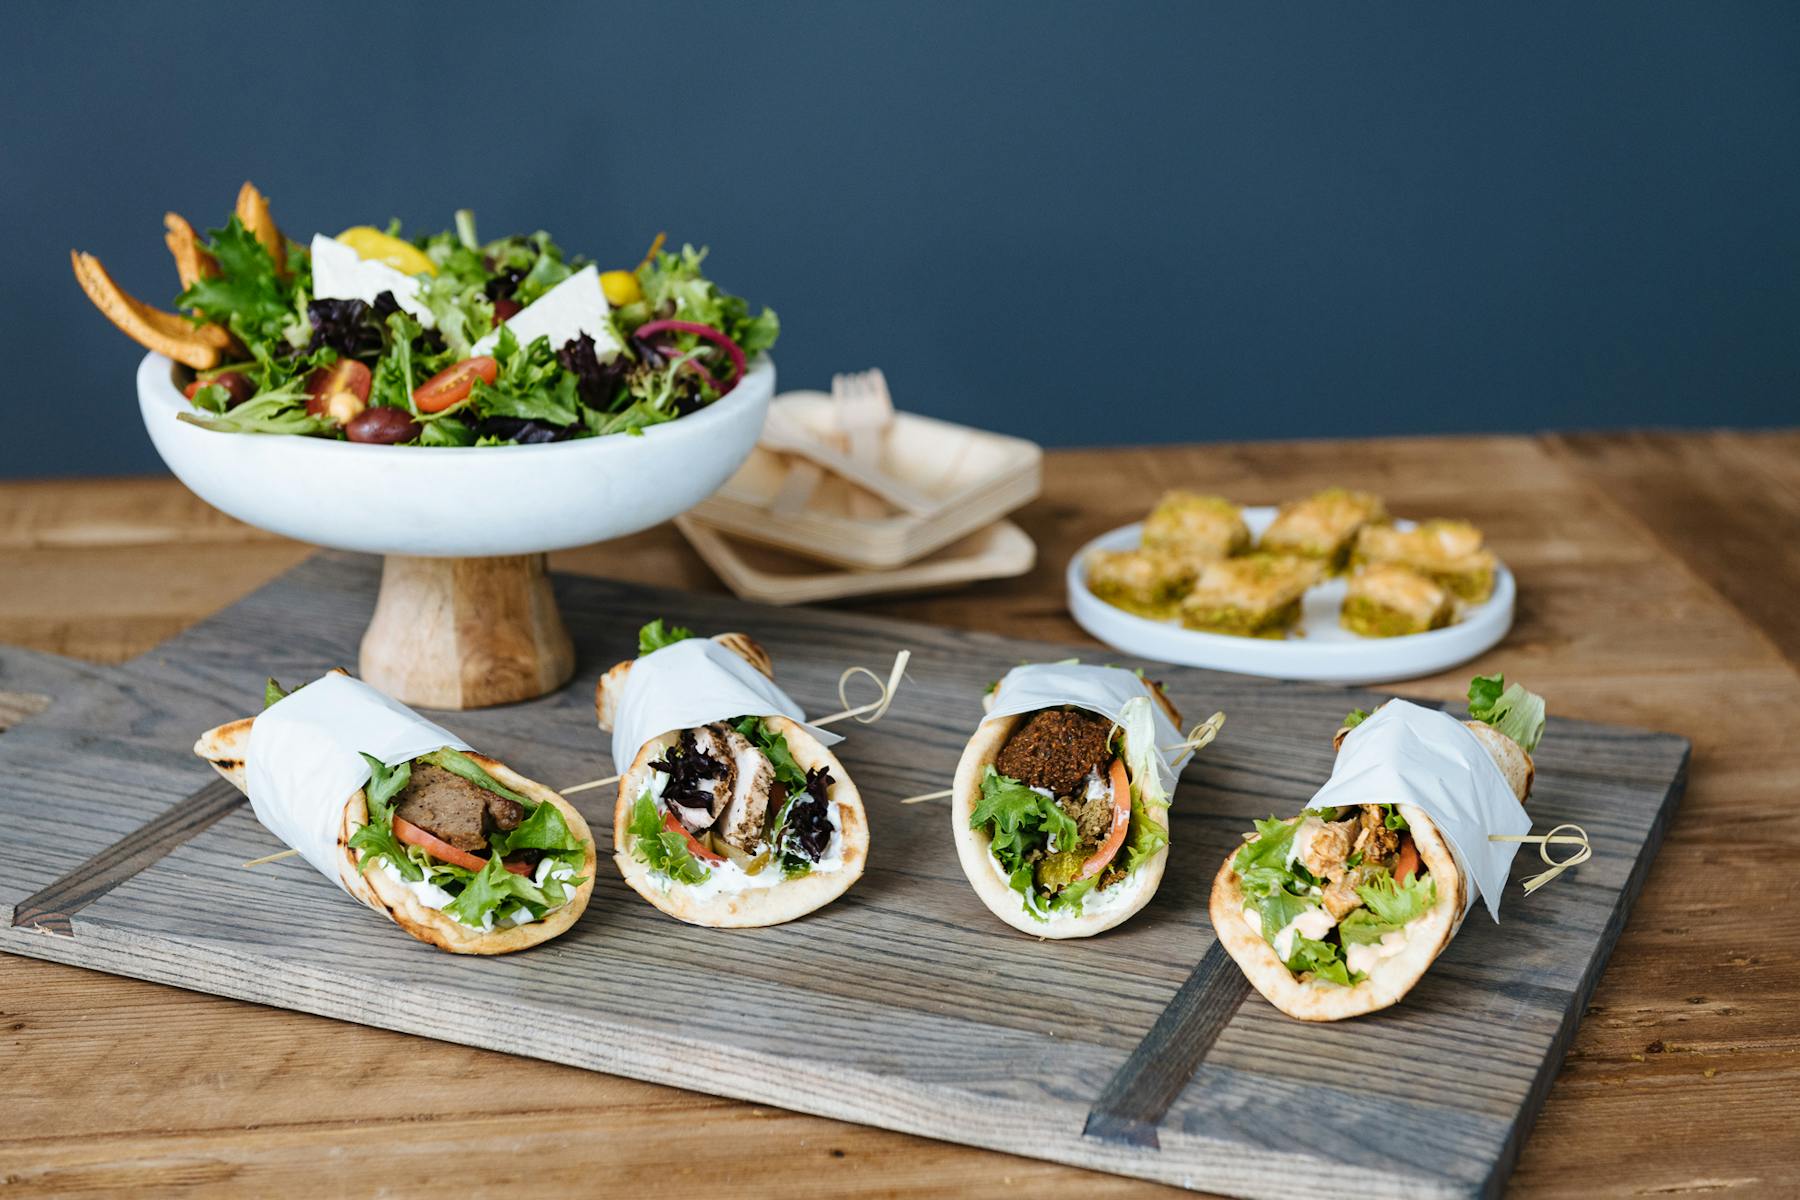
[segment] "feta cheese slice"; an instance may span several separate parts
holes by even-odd
[[[620,351],[622,346],[610,319],[610,309],[600,285],[597,268],[590,264],[565,279],[504,323],[513,333],[522,348],[541,336],[547,336],[552,350],[558,350],[585,332],[594,339],[597,356],[603,361]],[[470,352],[475,355],[490,354],[498,341],[498,331],[493,331],[477,341]]]
[[[311,244],[314,299],[360,300],[372,304],[382,292],[391,292],[399,306],[427,328],[435,327],[434,315],[419,299],[420,281],[382,262],[363,259],[354,249],[331,237],[315,235]]]

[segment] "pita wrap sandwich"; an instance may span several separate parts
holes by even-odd
[[[1169,839],[1167,812],[1180,766],[1224,721],[1221,715],[1206,724],[1204,740],[1185,744],[1178,730],[1180,716],[1157,685],[1124,668],[1059,663],[1023,665],[1006,675],[984,701],[989,713],[964,750],[953,782],[951,819],[961,867],[980,899],[1000,920],[1032,936],[1058,939],[1090,936],[1119,924],[1147,905],[1164,877]],[[1171,763],[1167,753],[1179,747],[1180,757]]]
[[[250,798],[258,819],[345,891],[422,941],[454,953],[500,955],[557,937],[583,913],[591,894],[596,864],[593,836],[580,813],[557,793],[490,758],[390,698],[339,671],[288,694],[270,679],[264,714],[224,724],[201,735],[193,750]]]
[[[1395,700],[1370,713],[1354,710],[1333,739],[1338,755],[1332,779],[1299,817],[1256,821],[1244,845],[1227,858],[1216,877],[1209,906],[1216,935],[1259,992],[1282,1012],[1305,1021],[1332,1021],[1376,1011],[1402,1000],[1456,934],[1479,893],[1494,918],[1517,844],[1491,843],[1488,834],[1522,834],[1531,828],[1523,807],[1535,777],[1532,756],[1545,728],[1542,698],[1495,675],[1471,683],[1470,721]]]
[[[774,684],[771,659],[759,644],[740,632],[702,638],[658,620],[640,630],[639,657],[609,669],[595,691],[599,726],[613,735],[613,760],[622,770],[614,818],[614,859],[628,884],[658,909],[689,924],[725,928],[760,927],[794,920],[838,898],[863,874],[870,847],[869,826],[859,793],[828,746],[840,738],[805,724],[802,710]]]

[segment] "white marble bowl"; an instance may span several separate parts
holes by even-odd
[[[152,352],[141,363],[136,379],[144,424],[165,464],[197,495],[226,514],[268,531],[326,547],[386,555],[468,557],[535,554],[610,539],[645,529],[686,510],[717,489],[741,465],[758,439],[777,376],[771,359],[761,355],[732,393],[699,412],[645,430],[642,436],[618,435],[539,445],[474,448],[392,447],[295,436],[214,432],[176,419],[179,413],[195,411],[175,385],[171,360]]]

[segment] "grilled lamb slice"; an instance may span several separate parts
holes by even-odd
[[[724,724],[709,727],[715,739],[728,750],[732,767],[729,800],[718,823],[719,834],[728,844],[747,853],[753,853],[762,840],[772,793],[776,780],[773,766],[760,750],[741,734]]]
[[[487,791],[461,776],[430,763],[414,763],[407,786],[398,794],[394,815],[429,832],[458,849],[473,852],[488,850],[487,832],[494,827],[507,831],[517,826],[523,815],[523,808],[515,802]]]

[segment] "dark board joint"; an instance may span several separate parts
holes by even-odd
[[[1157,1128],[1247,994],[1249,983],[1220,943],[1215,941],[1144,1037],[1097,1097],[1084,1124],[1084,1136],[1098,1140],[1160,1150]]]
[[[72,919],[75,914],[158,861],[240,805],[244,798],[232,784],[217,778],[150,821],[83,862],[16,906],[12,922],[14,928],[31,928],[63,937],[74,937]]]

